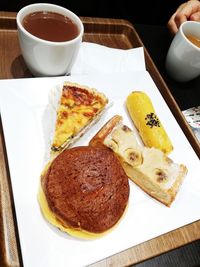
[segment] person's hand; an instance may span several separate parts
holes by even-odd
[[[196,0],[191,0],[189,1],[184,3],[180,5],[174,14],[173,14],[168,22],[167,26],[171,34],[174,35],[178,30],[178,29],[182,23],[188,20],[196,21],[200,21],[200,1]]]

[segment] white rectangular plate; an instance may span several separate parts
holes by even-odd
[[[110,75],[96,75],[50,78],[38,78],[7,80],[0,80],[0,106],[9,164],[15,206],[24,267],[39,267],[84,266],[100,260],[145,241],[200,219],[200,181],[199,177],[200,169],[199,160],[151,78],[147,71]],[[121,222],[113,231],[104,237],[96,240],[90,241],[81,240],[71,237],[48,224],[41,214],[37,199],[37,195],[40,177],[49,149],[51,131],[55,116],[55,110],[52,106],[52,90],[65,81],[71,81],[93,87],[106,94],[112,104],[110,108],[106,111],[98,123],[91,128],[75,145],[87,145],[91,138],[103,124],[115,114],[123,115],[124,123],[133,129],[133,125],[125,108],[125,99],[132,90],[141,90],[146,92],[151,98],[157,114],[162,122],[174,146],[174,151],[169,155],[175,162],[185,164],[188,169],[188,173],[172,206],[168,208],[150,197],[130,181],[130,198],[128,210]]]

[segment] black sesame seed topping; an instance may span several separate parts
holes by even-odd
[[[147,114],[145,118],[146,122],[146,125],[150,126],[150,128],[156,127],[160,127],[160,122],[157,116],[152,112],[152,113]]]

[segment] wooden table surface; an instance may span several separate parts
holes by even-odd
[[[8,166],[3,133],[1,125],[0,146],[0,187],[1,191],[0,224],[0,237],[1,241],[0,252],[0,266],[20,266],[21,256],[19,249],[19,243],[15,218],[14,205],[12,198],[12,193],[10,187],[10,182]],[[97,267],[106,266],[127,266],[131,264],[137,263],[173,249],[189,243],[200,238],[200,220],[138,245],[120,253],[92,265]],[[125,49],[135,47],[142,45],[141,41],[134,28],[129,22],[123,20],[111,19],[89,18],[81,18],[85,26],[85,30],[84,41],[95,42],[112,47]],[[21,55],[17,35],[15,17],[16,13],[0,12],[0,56],[1,60],[0,67],[0,79],[31,77],[30,71],[28,71]],[[155,82],[161,88],[161,92],[164,96],[168,100],[172,107],[172,111],[177,117],[185,131],[186,135],[191,141],[199,156],[199,146],[193,134],[185,122],[179,108],[170,93],[167,87],[150,57],[145,49],[145,57],[147,64],[147,68]],[[8,231],[5,236],[4,230],[6,226]]]

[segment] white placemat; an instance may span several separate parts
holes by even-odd
[[[134,48],[125,50],[121,49],[110,48],[102,45],[87,42],[83,42],[80,49],[76,62],[72,69],[71,74],[72,75],[96,74],[99,73],[114,73],[136,71],[145,71],[145,63],[143,47]]]

